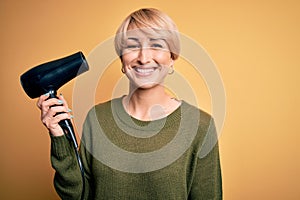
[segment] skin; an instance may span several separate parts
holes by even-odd
[[[130,115],[138,119],[145,121],[154,120],[165,117],[176,109],[180,104],[180,102],[169,96],[166,92],[163,84],[164,80],[174,63],[166,41],[156,36],[148,36],[137,30],[131,32],[128,35],[126,42],[127,47],[123,51],[122,59],[121,59],[123,70],[130,81],[129,94],[123,98],[123,106]],[[139,73],[145,69],[147,73]]]
[[[171,67],[173,67],[174,61],[172,58],[166,41],[158,37],[147,35],[140,31],[132,31],[128,36],[126,40],[126,46],[121,57],[122,69],[130,81],[129,90],[129,94],[122,99],[123,106],[129,115],[139,120],[148,121],[163,118],[172,112],[180,106],[181,102],[173,98],[166,93],[163,83]],[[40,96],[36,105],[41,111],[41,120],[42,122],[53,136],[62,136],[64,133],[58,123],[60,120],[72,118],[67,102],[61,94],[57,99],[48,99],[48,94]],[[59,112],[65,112],[62,114],[55,115]],[[51,106],[56,105],[55,108]]]

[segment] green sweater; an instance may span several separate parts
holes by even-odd
[[[191,199],[222,199],[222,185],[218,145],[217,145],[215,128],[212,118],[206,113],[182,101],[181,106],[165,118],[148,122],[135,119],[129,116],[124,109],[120,97],[111,101],[97,105],[89,111],[83,126],[83,135],[81,139],[80,153],[85,171],[85,180],[84,199],[95,199],[140,200],[144,199],[163,200],[174,199],[178,200]],[[51,164],[56,171],[54,181],[54,185],[61,199],[80,199],[82,191],[82,179],[74,151],[65,136],[51,137]]]

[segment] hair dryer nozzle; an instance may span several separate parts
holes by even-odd
[[[20,78],[22,87],[26,93],[30,98],[35,98],[52,90],[57,91],[60,87],[66,83],[84,72],[88,71],[89,67],[85,58],[82,52],[77,52],[77,53],[70,55],[66,57],[51,61],[37,66],[29,70],[23,74]]]

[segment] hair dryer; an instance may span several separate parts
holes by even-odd
[[[89,67],[85,58],[82,52],[77,52],[77,53],[55,60],[39,65],[33,68],[22,74],[20,78],[21,84],[27,95],[31,98],[36,98],[45,93],[49,93],[49,98],[57,98],[56,95],[58,89],[66,83],[84,72],[88,71]],[[71,122],[67,119],[59,122],[59,124],[65,132],[68,139],[72,141],[76,150],[78,146],[74,132],[74,130]]]
[[[52,61],[39,65],[29,70],[20,76],[21,84],[27,95],[31,98],[36,98],[45,93],[49,93],[49,98],[57,98],[56,94],[58,89],[66,83],[81,74],[89,70],[89,67],[85,58],[81,51],[77,53]],[[84,174],[84,170],[81,159],[79,155],[77,141],[75,136],[74,129],[70,120],[66,119],[59,122],[59,124],[62,128],[68,139],[73,145],[81,173],[83,187],[81,199],[83,199],[83,195],[85,186]]]

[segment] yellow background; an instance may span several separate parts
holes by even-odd
[[[32,66],[82,50],[87,55],[100,43],[113,35],[120,22],[131,12],[141,7],[156,7],[168,13],[178,25],[180,32],[191,37],[204,47],[217,65],[225,86],[227,99],[226,106],[227,114],[220,140],[221,161],[223,173],[224,200],[281,199],[300,200],[299,182],[300,174],[299,126],[300,100],[299,86],[300,64],[299,58],[300,46],[300,2],[295,0],[281,1],[233,1],[213,1],[195,0],[175,1],[171,0],[159,1],[119,1],[115,0],[103,1],[83,1],[67,0],[63,1],[13,0],[2,0],[0,4],[1,46],[0,52],[1,58],[0,76],[1,94],[0,187],[0,199],[58,199],[52,185],[53,171],[50,166],[49,153],[49,135],[39,120],[39,111],[35,106],[36,100],[29,99],[20,86],[19,76]],[[61,91],[71,105],[73,82],[69,82]],[[201,106],[209,111],[209,104],[206,99]],[[115,72],[121,75],[117,63]],[[175,64],[175,68],[181,68]],[[106,82],[109,86],[109,78]]]

